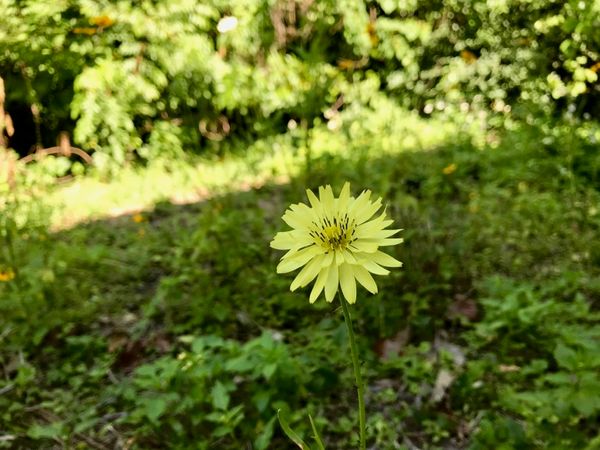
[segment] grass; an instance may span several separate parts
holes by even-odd
[[[171,448],[290,448],[274,418],[279,407],[306,441],[311,434],[307,414],[314,416],[327,448],[351,448],[357,437],[352,368],[340,310],[324,301],[309,306],[306,292],[288,292],[290,278],[274,274],[278,255],[267,247],[288,204],[304,200],[304,188],[331,182],[336,188],[349,179],[355,192],[368,187],[387,201],[389,213],[404,230],[405,244],[393,252],[406,266],[382,279],[377,297],[363,291],[353,312],[367,386],[368,443],[376,448],[596,448],[600,439],[596,426],[600,409],[598,305],[600,270],[600,186],[593,145],[563,122],[551,129],[524,125],[493,133],[462,120],[425,119],[384,106],[345,112],[343,128],[333,133],[322,127],[269,138],[219,159],[152,165],[144,169],[126,169],[109,183],[93,177],[79,179],[28,204],[29,214],[47,219],[5,225],[4,237],[12,236],[13,257],[4,252],[2,263],[18,269],[14,280],[0,283],[0,375],[0,448],[164,448],[166,441]]]

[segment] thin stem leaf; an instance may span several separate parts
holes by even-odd
[[[313,432],[315,441],[316,441],[319,450],[325,450],[325,448],[321,438],[320,437],[313,419],[311,415],[309,413],[309,418]]]
[[[291,429],[283,415],[282,410],[278,408],[277,415],[280,425],[284,432],[290,440],[296,444],[300,449],[305,450],[311,450],[309,446],[300,438],[298,434]]]

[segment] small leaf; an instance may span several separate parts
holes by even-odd
[[[576,392],[573,397],[571,402],[573,406],[579,413],[585,417],[591,417],[596,411],[600,410],[600,401],[597,396],[587,392]]]
[[[288,438],[294,442],[300,449],[305,450],[310,450],[310,448],[289,426],[287,422],[283,416],[281,409],[278,409],[277,414],[278,419],[281,427]]]
[[[255,406],[261,413],[265,411],[269,405],[271,398],[271,393],[268,391],[260,390],[252,397],[252,401]]]
[[[243,355],[238,357],[231,359],[227,361],[225,366],[227,371],[239,373],[247,372],[253,369],[254,365],[252,361],[245,355]]]
[[[63,431],[63,422],[54,422],[46,425],[33,424],[35,425],[31,426],[27,432],[27,436],[33,439],[51,439],[60,437]]]
[[[167,402],[164,398],[160,397],[153,397],[155,398],[148,399],[145,403],[145,414],[148,419],[154,424],[158,423],[158,419],[162,416],[165,411],[167,407]]]
[[[570,370],[574,370],[576,366],[577,361],[577,357],[576,352],[572,349],[566,346],[562,344],[558,344],[554,352],[554,356],[559,365],[560,366]]]
[[[215,437],[219,438],[231,433],[233,431],[231,427],[222,425],[223,426],[219,426],[212,431],[212,435]]]
[[[215,408],[221,410],[226,410],[230,401],[230,397],[227,389],[224,384],[219,381],[217,381],[211,392],[212,399],[212,403]]]
[[[75,425],[74,429],[74,433],[80,433],[86,431],[94,426],[98,423],[99,419],[97,417],[94,417],[83,420]]]
[[[274,416],[266,425],[262,431],[254,441],[254,448],[257,450],[266,450],[271,442],[274,430],[275,418]]]
[[[277,363],[270,363],[272,364],[268,364],[263,368],[262,373],[266,380],[270,380],[270,379],[273,375],[277,369],[278,366]]]

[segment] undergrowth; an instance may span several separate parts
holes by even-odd
[[[295,429],[308,436],[307,411],[317,418],[328,448],[350,449],[355,440],[354,394],[341,313],[325,302],[309,305],[304,292],[289,293],[289,280],[275,274],[277,255],[268,247],[286,205],[303,199],[304,189],[328,182],[338,187],[348,179],[355,191],[368,187],[386,200],[389,214],[405,231],[406,244],[393,252],[406,266],[381,280],[380,294],[363,298],[356,305],[356,324],[360,334],[367,385],[368,437],[370,448],[595,449],[600,443],[597,426],[600,408],[598,300],[600,293],[600,181],[595,131],[558,121],[554,127],[512,124],[499,131],[479,128],[478,122],[424,120],[396,110],[378,110],[345,111],[343,126],[334,132],[322,127],[257,140],[244,156],[232,154],[217,160],[125,171],[111,185],[89,176],[57,190],[49,188],[16,203],[14,191],[7,191],[0,228],[2,238],[0,296],[0,448],[289,448],[275,421],[275,411],[283,407]],[[140,192],[140,179],[149,181]]]

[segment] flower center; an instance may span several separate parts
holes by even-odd
[[[327,217],[322,218],[319,222],[313,222],[314,227],[309,233],[316,243],[324,247],[328,250],[344,250],[350,243],[354,241],[355,227],[354,221],[350,221],[346,213],[342,218],[334,217],[331,219]]]

